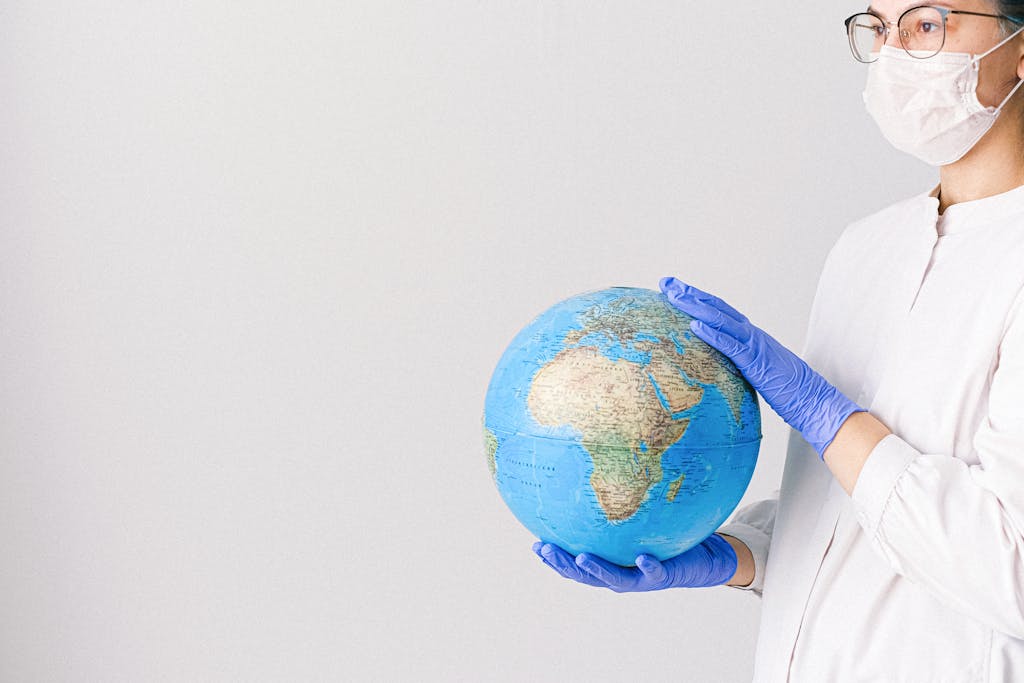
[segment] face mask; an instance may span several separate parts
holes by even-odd
[[[934,166],[950,164],[962,158],[993,125],[1003,107],[1024,81],[1020,80],[997,107],[986,107],[981,104],[976,93],[980,60],[1024,30],[1023,27],[977,58],[967,53],[941,52],[930,58],[920,59],[912,56],[902,49],[884,45],[877,61],[870,63],[863,98],[868,111],[880,128],[883,135],[897,149],[909,153]]]

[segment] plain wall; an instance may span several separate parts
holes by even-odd
[[[753,594],[723,587],[622,595],[563,580],[531,553],[533,538],[504,507],[486,467],[479,420],[489,375],[513,334],[547,306],[579,292],[615,285],[649,287],[670,274],[721,296],[794,351],[802,348],[809,310],[824,257],[847,223],[934,185],[934,171],[889,148],[862,107],[865,68],[849,56],[841,20],[862,5],[569,1],[366,2],[2,2],[0,13],[0,681],[675,680],[706,683],[750,680],[761,603]],[[779,487],[788,429],[762,400],[764,443],[743,506]]]

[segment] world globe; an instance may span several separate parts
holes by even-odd
[[[699,338],[688,328],[692,318],[672,305],[662,293],[644,288],[613,287],[572,296],[540,314],[514,337],[497,363],[486,393],[482,423],[487,464],[501,497],[517,519],[541,541],[557,544],[574,555],[586,551],[624,566],[633,566],[638,553],[648,553],[662,561],[692,548],[713,533],[735,509],[750,482],[762,437],[758,396],[730,359]]]

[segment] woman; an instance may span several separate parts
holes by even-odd
[[[764,597],[755,669],[756,681],[1024,681],[1024,93],[1024,2],[961,0],[925,7],[895,0],[877,0],[871,8],[846,20],[853,56],[869,65],[864,101],[885,137],[898,148],[940,168],[938,186],[849,225],[827,256],[811,311],[806,346],[799,358],[722,300],[671,277],[661,279],[660,289],[674,305],[694,317],[693,333],[731,358],[762,397],[793,429],[778,497],[747,506],[699,546],[663,562],[642,554],[634,567],[621,567],[586,552],[574,557],[556,545],[537,542],[533,550],[563,577],[620,592],[728,584]]]

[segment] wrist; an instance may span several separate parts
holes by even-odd
[[[743,542],[736,538],[725,534],[716,534],[726,541],[730,546],[735,554],[737,559],[736,568],[732,575],[725,583],[727,586],[745,587],[749,586],[753,581],[755,577],[754,560],[751,552],[747,546]]]
[[[738,554],[730,541],[721,534],[713,533],[699,545],[707,555],[707,563],[704,577],[695,577],[691,584],[695,586],[715,586],[725,584],[735,575],[738,564]]]
[[[805,439],[810,443],[822,460],[825,451],[836,437],[841,428],[851,415],[858,412],[866,412],[866,409],[858,405],[837,388],[821,378],[826,384],[826,389],[822,393],[816,409],[807,412],[808,424],[806,430],[800,430]]]
[[[878,444],[891,433],[888,427],[868,411],[853,413],[843,424],[832,442],[822,454],[822,458],[848,495],[851,495],[865,463]]]

